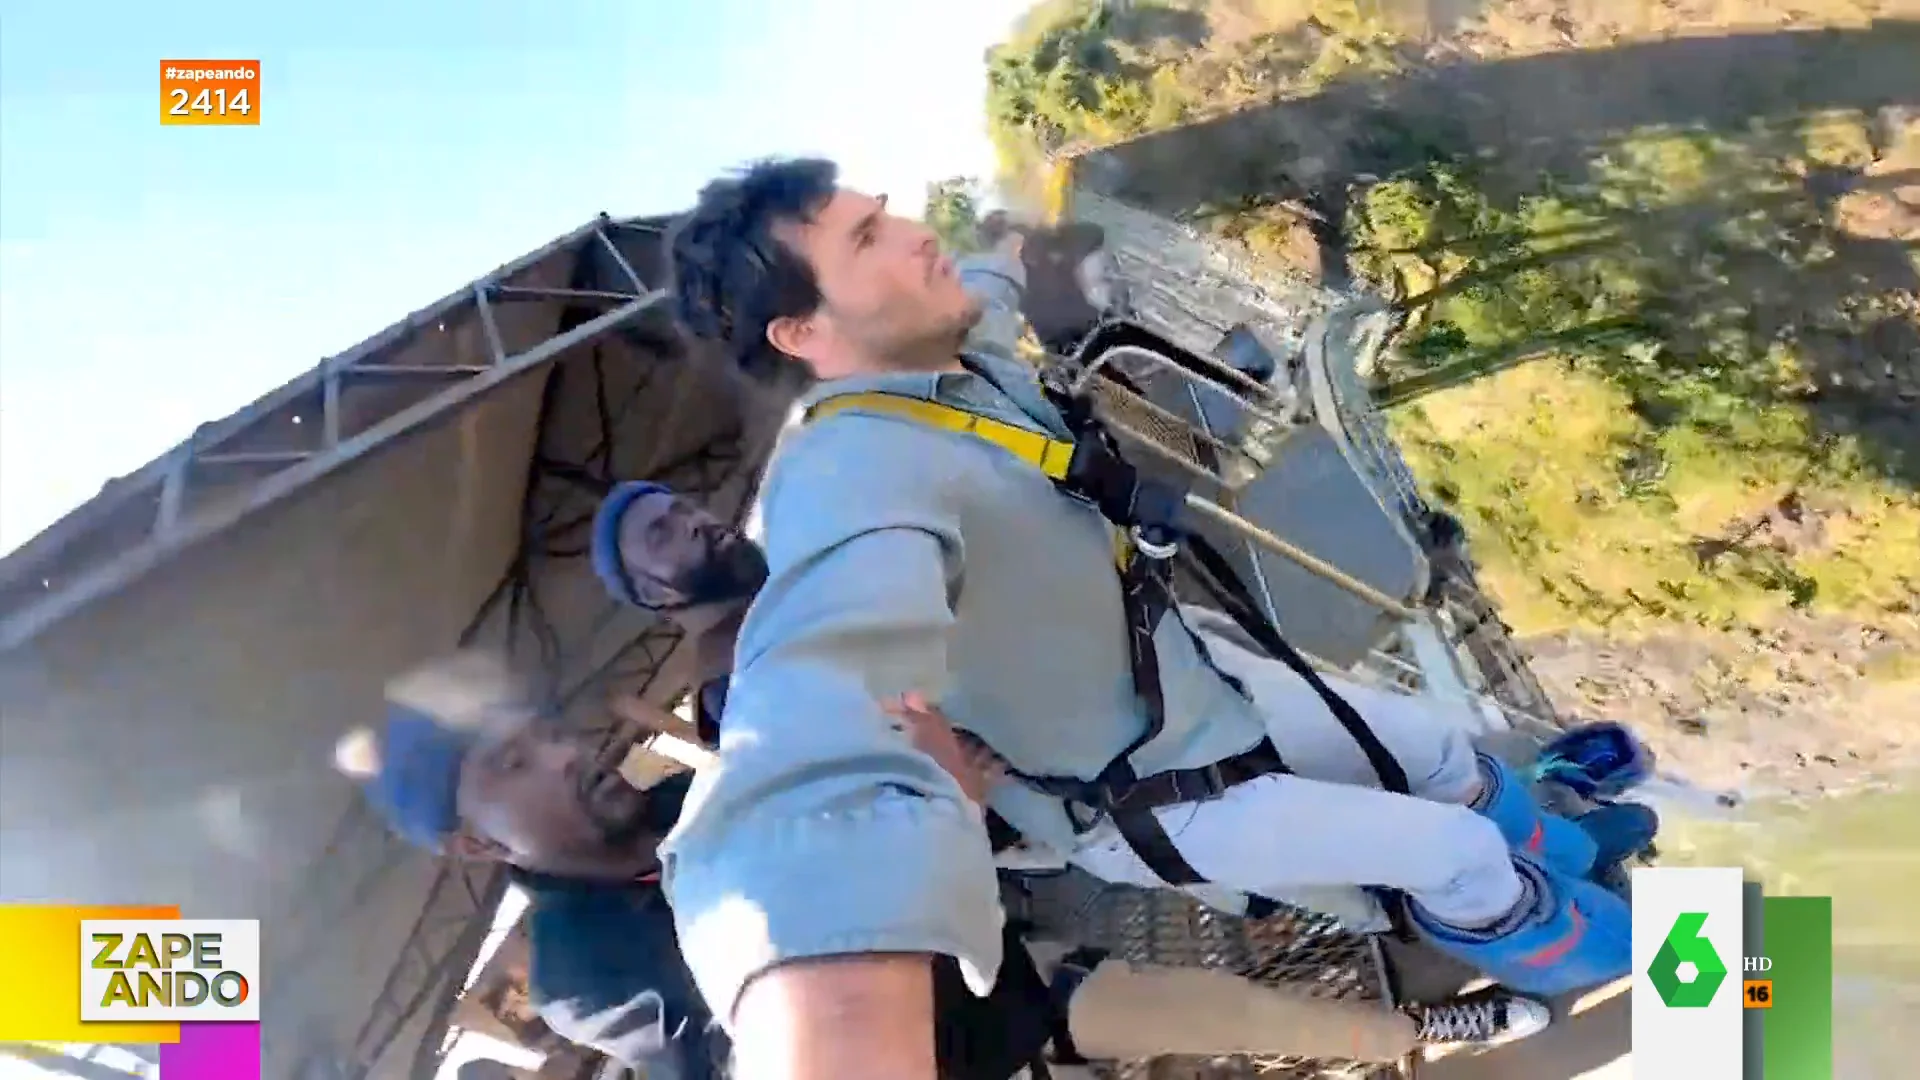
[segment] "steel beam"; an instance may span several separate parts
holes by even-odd
[[[146,1080],[153,1075],[153,1063],[134,1048],[116,1046],[112,1048],[130,1056],[141,1057],[141,1064],[132,1069],[120,1068],[95,1059],[105,1044],[65,1048],[69,1052],[40,1051],[25,1047],[15,1048],[0,1044],[0,1057],[8,1057],[28,1063],[41,1071],[66,1075],[82,1080]]]
[[[226,418],[204,425],[174,450],[132,474],[110,482],[100,494],[21,547],[0,565],[0,585],[12,582],[46,557],[68,546],[122,508],[162,482],[179,454],[190,452],[195,441],[203,438],[221,442],[320,388],[328,372],[338,365],[351,365],[388,351],[423,327],[441,322],[468,301],[467,289],[443,297],[381,333],[307,371]],[[609,223],[605,215],[496,271],[490,278],[509,277],[525,271],[565,249],[578,244]]]
[[[661,306],[665,290],[625,292],[596,289],[596,297],[618,306],[517,354],[505,356],[488,298],[506,280],[565,250],[604,243],[605,216],[427,308],[356,348],[327,361],[232,416],[204,427],[154,463],[109,485],[101,494],[0,563],[0,593],[24,601],[0,622],[0,650],[13,649],[71,613],[123,587],[180,553],[397,439],[416,433],[475,399]],[[435,366],[396,364],[389,358],[425,328],[439,326],[472,306],[495,354],[488,365]],[[341,393],[355,384],[397,379],[445,382],[445,387],[356,433],[342,434]],[[321,402],[320,435],[312,449],[237,454],[231,449],[284,409],[317,395]],[[61,554],[116,526],[120,514],[138,510],[144,498],[157,506],[143,537],[66,581],[49,577]],[[253,486],[245,497],[195,513],[188,507],[196,484],[248,476]]]
[[[499,614],[509,645],[537,644],[559,707],[588,702],[610,685],[662,695],[656,684],[681,639],[664,621],[634,629],[633,615],[609,599],[598,612],[569,611],[564,628],[549,624],[540,592],[554,580],[553,564],[581,561],[593,508],[611,483],[616,440],[630,451],[656,437],[627,414],[672,389],[667,383],[687,371],[673,362],[647,363],[626,401],[612,404],[600,349],[616,339],[645,358],[657,340],[642,318],[661,309],[664,292],[648,288],[614,238],[661,230],[649,223],[613,222],[603,217],[413,315],[370,341],[327,361],[234,415],[203,427],[157,461],[125,478],[0,563],[0,596],[24,599],[0,620],[0,650],[15,648],[72,613],[115,592],[184,551],[359,459],[457,413],[511,380],[550,371],[521,508],[521,548],[501,586],[474,617],[475,627]],[[364,1019],[343,1046],[325,1037],[299,1056],[298,1077],[355,1080],[404,1060],[422,1078],[432,1075],[454,1034],[446,1025],[507,885],[498,867],[449,860],[437,868],[422,910]],[[315,888],[292,933],[275,935],[270,958],[275,969],[298,970],[409,856],[370,810],[357,804],[342,816],[329,843],[303,875]],[[724,430],[691,451],[646,469],[651,477],[692,495],[712,494],[747,464],[740,430]],[[560,305],[559,333],[510,355],[502,329],[502,304],[536,300]],[[478,330],[465,355],[444,366],[407,363],[406,345],[457,317]],[[369,423],[349,418],[356,387],[423,383],[426,390]],[[554,400],[590,394],[600,423],[593,449],[581,454],[577,416],[562,433],[551,415]],[[572,252],[575,269],[566,289],[507,283],[536,265]],[[256,437],[302,407],[295,421],[314,438],[291,449]],[[241,480],[235,497],[194,505],[200,487]],[[425,1008],[427,1035],[408,1057],[398,1057],[396,1042],[418,1027]],[[314,1037],[289,1013],[283,1039]],[[145,528],[129,527],[130,515],[154,507]]]
[[[419,918],[354,1040],[353,1057],[363,1072],[383,1058],[420,1008],[455,1000],[507,886],[507,877],[499,864],[449,858],[442,863]],[[431,1034],[425,1045],[434,1044]]]
[[[155,528],[144,542],[0,623],[0,651],[17,647],[59,619],[125,586],[187,548],[221,532],[249,516],[274,505],[325,476],[403,436],[413,434],[477,397],[545,364],[567,350],[620,326],[666,299],[664,290],[634,300],[477,375],[461,374],[467,379],[333,447],[293,458],[265,480],[243,501],[214,508],[209,513],[185,520],[174,517],[156,521]],[[175,464],[175,486],[184,484],[187,460]]]

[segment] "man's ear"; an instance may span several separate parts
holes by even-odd
[[[807,348],[816,333],[811,316],[784,316],[775,319],[768,324],[766,331],[767,342],[776,350],[788,356],[804,360],[807,356]]]
[[[504,846],[490,839],[473,835],[463,831],[450,836],[446,842],[445,847],[447,852],[457,858],[472,861],[504,861],[510,853]]]
[[[681,591],[652,578],[643,578],[636,581],[637,592],[644,605],[656,612],[667,612],[687,604],[687,598]]]

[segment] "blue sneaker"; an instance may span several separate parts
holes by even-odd
[[[1509,846],[1571,876],[1586,876],[1595,868],[1599,847],[1593,835],[1571,820],[1540,810],[1526,781],[1506,764],[1486,754],[1477,755],[1484,787],[1474,810],[1496,824]]]
[[[1658,835],[1659,815],[1650,807],[1635,803],[1611,803],[1602,805],[1572,820],[1596,842],[1596,853],[1592,869],[1588,875],[1594,879],[1604,881],[1614,876],[1625,862],[1648,849]]]
[[[1513,991],[1547,997],[1584,989],[1624,976],[1631,971],[1631,915],[1629,902],[1593,882],[1562,873],[1524,855],[1516,855],[1513,863],[1530,891],[1529,899],[1499,924],[1483,929],[1465,929],[1442,923],[1425,914],[1416,902],[1407,906],[1412,923],[1441,951],[1471,965]]]

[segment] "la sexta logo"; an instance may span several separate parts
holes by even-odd
[[[1701,934],[1708,914],[1699,912],[1685,912],[1678,916],[1648,968],[1647,974],[1662,1002],[1671,1008],[1703,1008],[1709,1005],[1727,974],[1727,969],[1710,941]],[[1692,979],[1683,978],[1682,965],[1692,965]]]

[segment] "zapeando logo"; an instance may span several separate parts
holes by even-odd
[[[1679,915],[1647,970],[1647,975],[1664,1004],[1674,1008],[1703,1008],[1709,1005],[1727,974],[1727,970],[1710,941],[1701,934],[1707,914],[1697,912],[1686,912]],[[1682,980],[1680,973],[1681,964],[1689,964],[1696,970],[1692,980]]]

